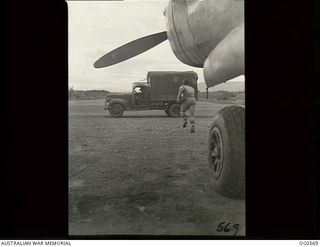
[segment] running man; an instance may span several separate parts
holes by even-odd
[[[183,79],[183,85],[180,86],[179,91],[177,97],[177,102],[182,104],[181,105],[180,111],[183,121],[183,128],[187,127],[188,122],[187,118],[186,111],[189,110],[190,115],[191,133],[195,132],[195,123],[194,116],[196,103],[195,96],[195,91],[193,87],[191,87],[191,83],[189,80],[185,79],[184,81]]]

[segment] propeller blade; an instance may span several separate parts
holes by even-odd
[[[150,49],[159,44],[167,39],[167,33],[165,32],[162,32],[158,33],[147,36],[137,39],[122,46],[106,54],[99,59],[94,63],[94,67],[96,68],[100,68],[110,66],[121,62],[131,58],[144,52]]]

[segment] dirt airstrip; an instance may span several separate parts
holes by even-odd
[[[245,201],[226,198],[214,192],[207,163],[207,143],[209,127],[213,117],[224,105],[204,102],[198,102],[196,116],[196,133],[190,133],[188,128],[184,130],[181,126],[181,119],[167,117],[163,111],[146,111],[126,112],[122,118],[111,118],[107,112],[103,110],[103,100],[69,101],[69,232],[73,235],[110,235],[119,234],[150,235],[245,235]],[[227,231],[220,230],[222,221],[224,226],[228,223]]]

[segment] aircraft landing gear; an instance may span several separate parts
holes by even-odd
[[[220,194],[227,197],[236,198],[245,198],[245,111],[244,107],[236,106],[229,106],[220,110],[213,120],[210,130],[208,146],[208,161],[212,176],[215,190]]]

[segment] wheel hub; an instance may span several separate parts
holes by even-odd
[[[220,131],[217,127],[214,127],[211,132],[210,140],[209,155],[210,153],[209,159],[209,163],[213,173],[214,177],[217,178],[220,176],[223,168],[223,146],[222,137]]]
[[[112,110],[113,113],[117,114],[121,112],[121,108],[117,105],[113,107]]]
[[[179,107],[175,107],[173,111],[175,115],[179,115]]]

